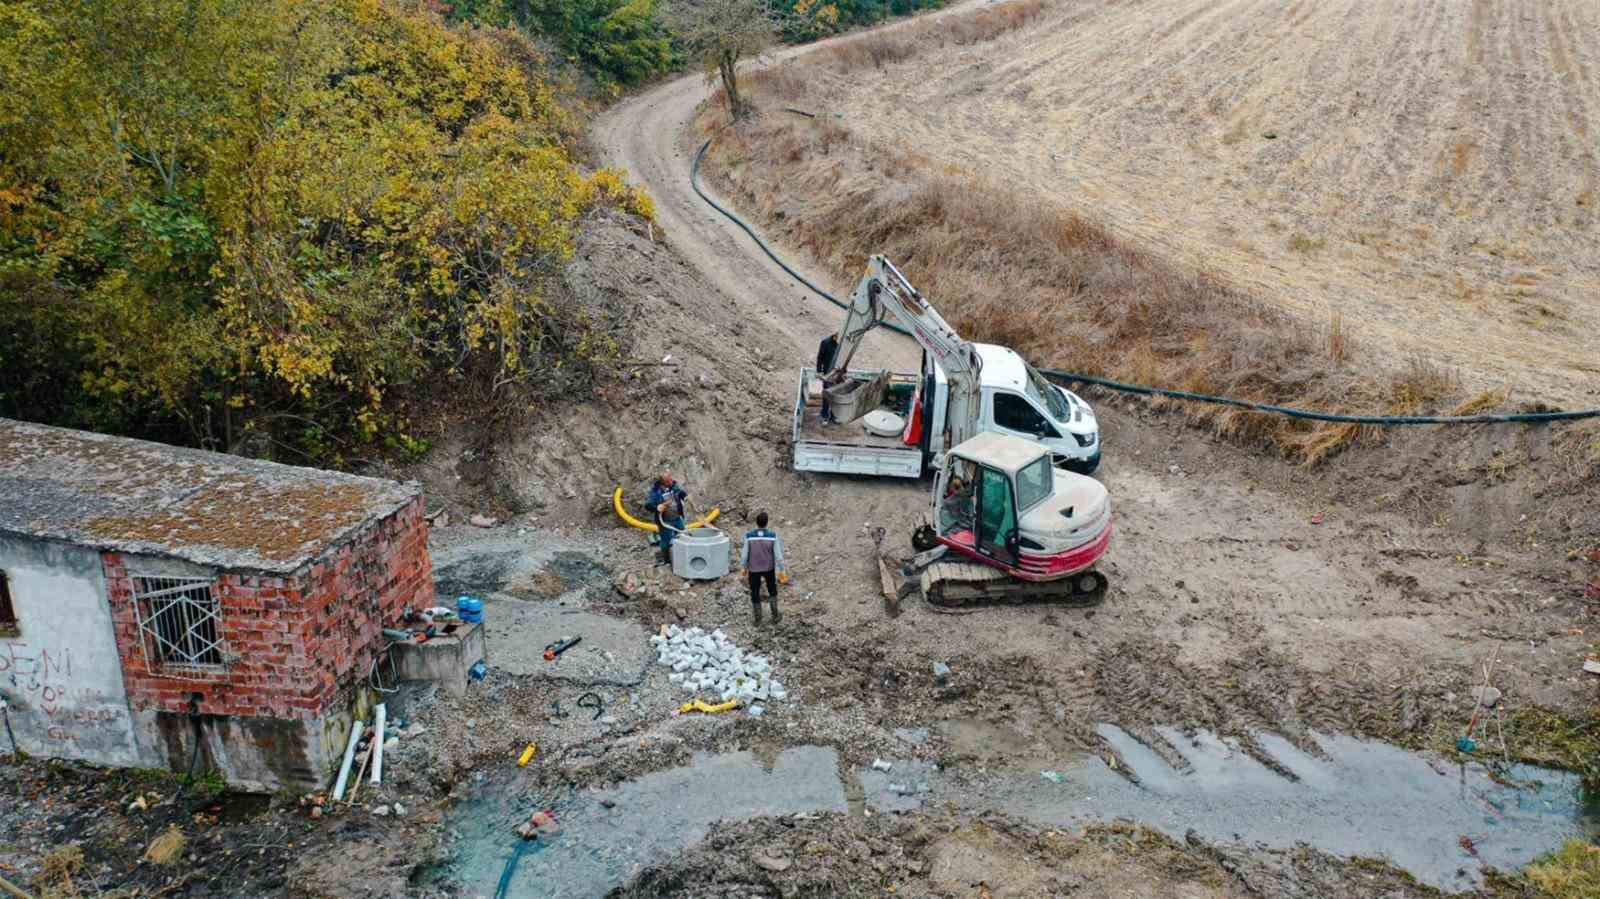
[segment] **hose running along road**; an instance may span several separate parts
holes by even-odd
[[[1051,378],[1066,383],[1086,383],[1121,392],[1230,406],[1257,412],[1315,421],[1369,425],[1453,425],[1495,423],[1543,423],[1600,417],[1600,409],[1449,416],[1383,416],[1328,413],[1213,395],[1126,383],[1106,378],[1056,369],[1043,368],[1038,371]],[[708,138],[695,154],[690,171],[690,185],[699,197],[748,235],[769,259],[815,294],[840,308],[848,308],[847,304],[818,286],[782,259],[752,227],[737,215],[712,199],[700,186],[699,172],[702,161],[714,138]],[[904,328],[886,322],[883,326],[898,333],[907,334]]]

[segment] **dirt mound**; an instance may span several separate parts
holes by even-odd
[[[615,899],[677,895],[713,897],[818,897],[884,895],[908,897],[981,896],[996,899],[1050,895],[1126,895],[1212,897],[1256,895],[1310,899],[1333,895],[1393,899],[1438,895],[1381,864],[1337,860],[1309,849],[1264,853],[1243,847],[1210,845],[1195,839],[1180,843],[1151,831],[1122,826],[1096,827],[1074,832],[1034,828],[999,813],[968,821],[937,811],[910,816],[801,815],[716,826],[704,842],[665,865],[649,868],[609,895]]]

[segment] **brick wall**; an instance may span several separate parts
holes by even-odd
[[[381,628],[397,624],[402,609],[432,606],[435,601],[422,498],[418,499],[360,532],[291,575],[280,577],[225,571],[219,579],[220,627],[225,653],[236,658],[225,672],[168,677],[151,668],[146,641],[140,638],[129,573],[121,556],[107,552],[102,558],[128,698],[134,710],[186,711],[190,693],[202,692],[202,710],[208,714],[308,719],[322,715],[333,703],[340,690],[364,680],[382,643]]]

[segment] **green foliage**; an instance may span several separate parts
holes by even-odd
[[[877,23],[889,18],[938,8],[943,5],[943,0],[793,0],[789,15],[784,20],[783,36],[785,40],[795,42],[816,39],[847,30]]]
[[[1531,885],[1538,895],[1555,899],[1590,899],[1600,895],[1600,846],[1579,838],[1574,838],[1567,841],[1562,848],[1539,859],[1512,878],[1514,885]]]
[[[371,0],[122,0],[117,4],[0,0],[0,334],[0,414],[218,447],[332,462],[387,438],[406,453],[423,445],[404,433],[405,400],[421,385],[446,382],[498,401],[532,394],[549,369],[591,366],[616,349],[580,312],[546,297],[586,211],[601,203],[648,215],[648,201],[609,173],[585,177],[566,147],[576,127],[536,69],[504,52],[514,35],[454,32],[427,12]]]
[[[675,65],[672,41],[662,20],[656,0],[510,0],[511,15],[519,22],[544,34],[600,77],[624,84],[633,84],[670,69]]]
[[[214,769],[209,769],[197,772],[192,776],[183,773],[177,777],[179,782],[209,797],[214,798],[227,792],[228,784],[222,772]]]

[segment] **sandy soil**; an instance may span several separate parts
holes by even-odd
[[[815,78],[815,106],[844,117],[853,131],[975,173],[1027,185],[1144,245],[1224,278],[1321,326],[1340,312],[1347,327],[1398,363],[1415,353],[1458,368],[1469,387],[1512,385],[1575,405],[1600,400],[1600,161],[1594,142],[1600,123],[1600,5],[1579,0],[1519,2],[1196,0],[1060,0],[1040,24],[988,45],[930,52],[878,72]]]

